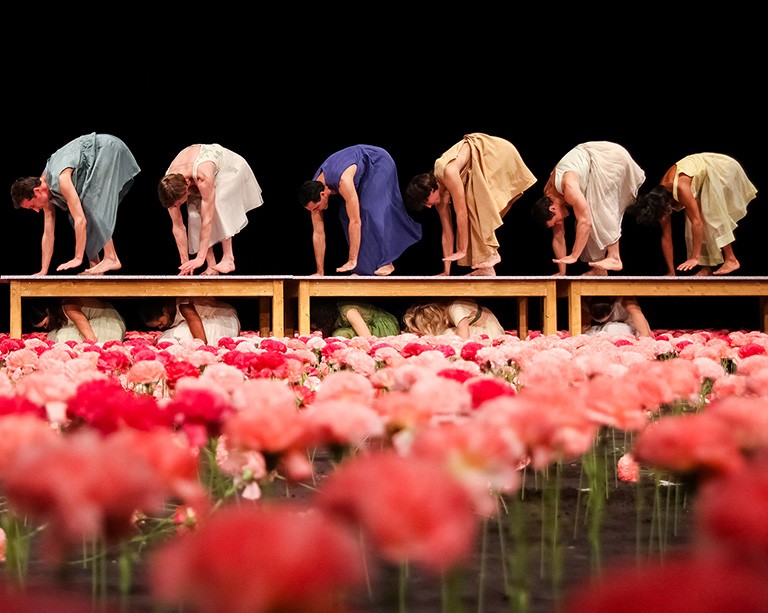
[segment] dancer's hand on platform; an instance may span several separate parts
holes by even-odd
[[[82,258],[75,257],[69,261],[62,264],[57,267],[57,271],[61,271],[70,269],[78,267],[82,264]]]
[[[205,257],[198,257],[194,259],[184,263],[179,267],[179,275],[192,275],[197,268],[199,268],[205,264]]]
[[[677,270],[684,271],[692,270],[694,268],[699,265],[698,260],[695,258],[688,259],[677,267]]]

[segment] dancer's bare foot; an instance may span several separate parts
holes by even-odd
[[[391,263],[380,267],[374,271],[374,274],[380,276],[386,276],[391,274],[395,270],[394,265]]]
[[[466,251],[458,251],[444,258],[443,257],[443,261],[456,261],[466,256]]]
[[[465,276],[496,276],[495,268],[492,266],[488,267],[482,268],[476,268]]]
[[[110,270],[119,270],[121,267],[121,263],[119,259],[113,258],[107,259],[105,258],[97,264],[78,274],[85,275],[101,275]]]
[[[201,276],[216,276],[220,273],[219,272],[214,266],[208,266],[202,273],[201,271]]]
[[[233,259],[223,258],[221,261],[211,267],[218,272],[224,274],[230,273],[234,271],[236,267]]]
[[[594,267],[587,271],[582,274],[582,276],[608,276],[608,270]]]
[[[590,262],[589,265],[595,268],[606,270],[619,271],[623,269],[623,265],[620,259],[611,257],[607,257],[603,259],[598,261]]]
[[[712,268],[708,266],[703,266],[693,275],[696,276],[708,276],[712,275]]]
[[[473,264],[471,268],[479,269],[492,268],[501,261],[500,256],[496,250],[492,255],[485,260],[477,264]]]
[[[718,269],[713,272],[714,275],[722,275],[730,273],[740,268],[740,263],[736,260],[731,260],[733,261],[726,260]]]

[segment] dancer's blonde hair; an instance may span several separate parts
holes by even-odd
[[[453,324],[449,318],[447,304],[436,303],[430,303],[410,306],[406,311],[403,317],[404,326],[407,332],[422,335],[437,335],[444,334]]]

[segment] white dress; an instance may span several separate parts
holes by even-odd
[[[125,337],[126,329],[125,321],[118,311],[110,304],[94,298],[82,298],[81,303],[81,310],[89,322],[98,342],[102,343],[110,340],[123,341]],[[84,338],[74,323],[67,317],[67,323],[60,328],[51,331],[47,334],[47,338],[56,342],[65,342],[71,340],[79,342],[84,340]]]
[[[601,324],[597,324],[592,326],[586,330],[585,334],[590,335],[594,335],[601,332],[611,335],[627,335],[638,336],[637,330],[631,322],[629,312],[624,305],[621,299],[617,299],[613,301],[611,312],[606,321]]]
[[[221,338],[233,338],[240,335],[240,322],[236,310],[229,304],[210,298],[195,298],[192,302],[201,318],[208,345],[216,345]],[[158,340],[188,341],[194,338],[185,319],[178,308],[179,303],[188,303],[189,299],[178,299],[175,319],[170,327],[161,334]]]
[[[193,164],[192,171],[193,180],[197,180],[198,167],[201,163],[210,161],[216,165],[215,178],[215,194],[216,202],[214,216],[211,224],[210,245],[215,245],[241,231],[248,223],[247,212],[263,204],[262,191],[252,170],[246,160],[238,154],[217,144],[201,144],[199,153]],[[199,198],[187,201],[188,227],[188,248],[190,253],[197,253],[199,248],[200,229],[201,225],[200,204]]]
[[[645,173],[622,146],[608,141],[592,141],[577,145],[560,160],[554,170],[554,182],[556,190],[562,195],[562,177],[565,172],[574,170],[579,176],[579,184],[589,206],[592,228],[589,238],[580,258],[583,262],[604,259],[607,246],[617,242],[621,235],[621,225],[625,209],[635,201],[640,187],[645,179]]]

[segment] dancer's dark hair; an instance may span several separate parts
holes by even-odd
[[[639,225],[648,226],[652,226],[658,224],[663,217],[671,212],[674,200],[671,193],[661,185],[657,185],[647,193],[643,195],[639,195],[635,201],[627,208],[625,212],[635,218]]]

